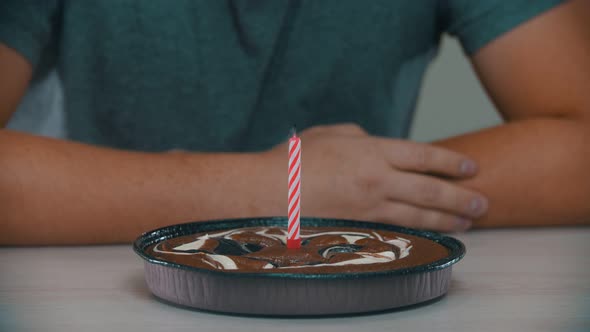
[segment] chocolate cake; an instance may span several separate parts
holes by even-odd
[[[182,236],[165,240],[149,247],[147,252],[157,258],[189,266],[212,270],[255,273],[307,273],[314,274],[382,271],[409,267],[431,263],[443,258],[449,254],[448,249],[433,241],[420,237],[390,231],[359,228],[325,227],[308,227],[301,230],[302,245],[300,249],[287,249],[285,242],[287,229],[276,227],[248,227]]]

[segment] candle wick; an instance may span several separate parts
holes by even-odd
[[[291,136],[290,134],[291,137],[296,137],[296,128],[294,124],[291,128],[290,132]]]

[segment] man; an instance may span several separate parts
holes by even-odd
[[[590,219],[590,191],[585,172],[590,164],[590,68],[589,11],[585,1],[467,0],[394,1],[103,1],[97,2],[4,0],[0,6],[0,121],[5,124],[15,110],[30,81],[43,76],[51,66],[56,66],[64,83],[67,128],[73,142],[43,138],[7,130],[0,131],[0,215],[2,244],[57,244],[127,242],[145,230],[182,221],[247,216],[285,214],[285,144],[281,144],[293,123],[303,130],[303,164],[302,210],[303,214],[377,221],[444,231],[456,231],[476,227],[583,224]],[[399,140],[406,135],[423,70],[436,51],[441,33],[446,31],[459,37],[477,72],[508,124],[426,145]],[[167,152],[178,148],[189,152]]]

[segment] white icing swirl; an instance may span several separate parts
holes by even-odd
[[[391,245],[399,249],[399,258],[394,251],[387,251],[376,253],[372,253],[360,251],[354,252],[358,257],[347,260],[330,263],[325,263],[310,265],[306,267],[358,265],[381,263],[386,263],[409,256],[412,246],[410,240],[400,237],[386,241],[378,232],[331,231],[308,234],[301,234],[301,239],[308,239],[320,236],[331,235],[340,236],[346,240],[347,244],[355,244],[357,241],[368,238],[377,240]],[[205,244],[207,240],[222,238],[232,240],[232,236],[241,234],[251,230],[245,229],[236,229],[203,235],[195,240],[175,247],[171,250],[163,250],[160,242],[152,250],[157,253],[177,255],[204,255],[203,262],[217,269],[226,270],[235,270],[239,268],[231,257],[225,255],[213,254],[199,251]],[[270,228],[266,228],[256,232],[255,234],[279,241],[284,244],[287,234],[285,230],[280,229],[281,234],[269,233]],[[300,268],[303,266],[275,266],[269,263],[262,267],[265,269],[285,269]],[[329,249],[323,253],[323,258],[327,258]],[[333,248],[338,248],[336,244]]]

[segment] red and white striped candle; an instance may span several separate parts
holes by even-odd
[[[289,141],[288,193],[288,225],[287,248],[292,249],[297,249],[301,247],[300,228],[300,196],[301,174],[301,140],[293,129],[293,134]]]

